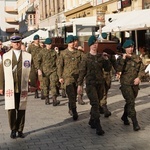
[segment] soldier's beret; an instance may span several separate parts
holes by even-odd
[[[133,40],[129,39],[130,40],[126,40],[123,45],[122,48],[125,48],[123,49],[130,47],[134,45],[134,44]]]
[[[39,35],[37,34],[36,34],[33,39],[34,40],[38,40],[39,39]]]
[[[44,44],[51,44],[52,42],[51,38],[46,38],[44,42]]]
[[[104,32],[103,34],[102,32],[102,37],[103,39],[107,39],[107,36],[108,34]]]
[[[97,40],[97,38],[93,35],[89,38],[88,43],[89,47],[90,46],[94,44]]]
[[[74,42],[74,36],[73,35],[69,35],[66,40],[66,43],[69,43]]]
[[[74,41],[77,40],[78,40],[78,36],[74,36]]]
[[[16,42],[20,42],[22,39],[21,35],[17,34],[18,33],[13,33],[10,38],[10,41],[15,43]]]

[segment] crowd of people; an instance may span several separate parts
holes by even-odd
[[[122,47],[124,52],[117,57],[115,57],[115,53],[110,49],[104,49],[102,53],[98,53],[98,40],[96,36],[90,36],[88,40],[89,52],[85,53],[82,46],[79,46],[79,39],[77,36],[69,35],[66,39],[67,49],[60,51],[58,47],[52,48],[52,39],[48,37],[41,43],[39,35],[35,35],[31,44],[26,48],[25,44],[21,42],[22,38],[19,34],[14,34],[10,37],[11,45],[11,49],[7,52],[4,51],[2,47],[2,42],[0,42],[0,94],[5,94],[5,108],[8,112],[9,123],[11,131],[10,137],[14,139],[17,137],[16,133],[18,133],[18,137],[24,138],[23,132],[25,121],[25,114],[27,99],[27,95],[28,91],[35,92],[35,99],[39,98],[39,89],[41,92],[41,99],[45,99],[45,105],[49,105],[51,104],[49,96],[51,93],[53,106],[58,106],[61,102],[56,98],[60,95],[60,91],[62,91],[62,97],[68,97],[68,110],[74,121],[78,119],[78,114],[76,102],[81,105],[85,105],[83,98],[84,89],[91,104],[89,124],[91,128],[96,130],[96,135],[104,135],[100,120],[100,114],[104,114],[104,117],[110,117],[111,113],[107,106],[107,100],[108,92],[111,87],[111,72],[113,68],[118,76],[119,74],[119,80],[121,85],[120,89],[125,101],[124,111],[121,118],[125,126],[130,124],[129,118],[131,118],[133,126],[133,130],[136,131],[141,130],[137,120],[135,106],[135,100],[138,94],[139,86],[142,79],[145,75],[145,69],[147,64],[143,64],[141,56],[134,53],[134,42],[130,39],[125,41]],[[10,83],[10,78],[12,82]]]

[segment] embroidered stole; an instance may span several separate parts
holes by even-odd
[[[3,57],[4,76],[5,78],[5,108],[6,110],[11,109],[15,109],[15,99],[14,95],[15,93],[14,84],[13,71],[18,68],[17,67],[16,65],[13,69],[12,66],[12,64],[13,50],[10,50],[10,51],[4,54]],[[25,110],[26,108],[27,101],[28,87],[29,76],[31,68],[31,54],[28,53],[24,51],[22,51],[20,55],[23,55],[19,57],[23,58],[22,59],[22,71],[21,82],[21,86],[20,101],[19,110]]]

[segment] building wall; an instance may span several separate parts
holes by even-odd
[[[15,0],[11,0],[13,1],[9,0],[9,1],[5,0],[1,0],[0,3],[0,14],[2,14],[0,18],[0,39],[4,41],[7,41],[12,33],[6,33],[6,29],[9,28],[16,28],[14,29],[18,30],[18,25],[14,24],[11,24],[6,22],[6,18],[12,18],[18,20],[18,15],[16,14],[9,13],[5,12],[5,8],[7,7],[11,7],[12,8],[17,9],[17,1]]]

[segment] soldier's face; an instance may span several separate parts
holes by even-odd
[[[53,44],[46,44],[46,48],[49,49],[51,49],[52,45]]]
[[[96,41],[95,43],[90,46],[90,50],[95,51],[97,51],[98,46],[98,42]]]
[[[68,47],[72,48],[73,50],[74,46],[74,42],[70,42],[72,43],[68,43]]]
[[[133,54],[134,47],[132,46],[125,49],[125,50],[127,54]]]

